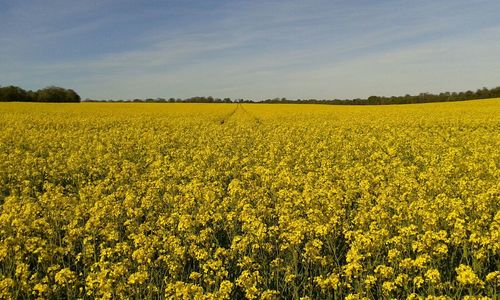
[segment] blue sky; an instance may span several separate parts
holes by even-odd
[[[95,0],[0,0],[0,85],[17,85],[27,89],[36,89],[51,85],[73,88],[84,98],[117,99],[206,96],[257,99],[280,97],[325,99],[366,97],[372,95],[398,95],[425,92],[457,91],[500,86],[500,0],[361,0],[243,1]]]

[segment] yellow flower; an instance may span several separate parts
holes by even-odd
[[[128,283],[133,285],[134,284],[143,284],[149,278],[149,274],[148,273],[144,271],[139,271],[141,272],[137,272],[130,275],[128,279]]]
[[[486,275],[486,282],[490,283],[497,286],[500,286],[500,271],[493,271],[495,272],[491,272]]]
[[[389,267],[384,265],[380,265],[375,268],[375,273],[382,279],[386,279],[391,277],[394,273],[394,269],[391,267]]]
[[[315,277],[315,281],[321,289],[325,291],[338,289],[340,282],[340,278],[337,274],[333,273],[326,277],[321,276]]]
[[[9,299],[13,298],[14,295],[15,294],[11,293],[12,287],[13,289],[15,285],[15,281],[10,278],[4,278],[0,280],[0,297],[4,299]]]
[[[429,269],[425,274],[426,279],[431,283],[434,284],[438,284],[440,281],[441,275],[440,277],[440,272],[436,269]]]
[[[424,283],[424,279],[420,276],[415,276],[417,277],[414,277],[413,281],[414,285],[418,288],[421,288]]]
[[[75,273],[69,269],[68,268],[64,268],[57,272],[54,278],[55,278],[55,282],[61,285],[68,285],[74,283],[77,277]]]
[[[500,102],[496,99],[466,102],[389,106],[341,106],[307,105],[84,103],[75,106],[0,102],[0,299],[28,298],[71,299],[227,299],[334,298],[343,299],[444,299],[465,296],[471,299],[495,298],[500,282],[498,270],[485,270],[500,250],[500,213],[498,209],[498,181]],[[445,264],[457,259],[472,266],[461,265]]]
[[[461,264],[460,266],[455,269],[455,270],[457,274],[457,281],[462,285],[470,285],[483,286],[484,284],[477,276],[472,269],[472,268],[466,265]]]
[[[377,282],[377,278],[376,277],[372,275],[368,275],[364,281],[365,285],[369,288],[373,286]]]
[[[387,295],[396,290],[397,288],[396,284],[394,282],[388,281],[384,281],[382,285],[382,290],[385,295]]]
[[[395,249],[391,249],[388,251],[388,255],[387,255],[389,262],[395,262],[401,256],[401,252],[399,250]]]

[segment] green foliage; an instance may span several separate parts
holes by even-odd
[[[244,99],[219,98],[198,96],[183,99],[170,97],[169,99],[159,98],[154,99],[150,98],[146,99],[114,100],[98,100],[86,99],[85,102],[124,102],[147,103],[262,103],[285,104],[320,104],[343,105],[379,105],[402,104],[461,101],[479,99],[496,98],[500,97],[500,87],[490,89],[486,88],[479,89],[475,92],[471,91],[461,92],[444,92],[437,94],[425,93],[421,93],[417,95],[410,95],[386,97],[382,96],[371,96],[365,99],[358,98],[354,99],[288,99],[284,97],[256,101]]]
[[[37,91],[36,101],[39,102],[80,102],[80,97],[74,90],[51,86]]]
[[[280,98],[268,99],[259,103],[305,104],[323,104],[346,105],[377,105],[400,104],[426,103],[437,102],[444,102],[461,101],[479,99],[495,98],[500,97],[500,87],[489,89],[485,87],[481,89],[478,89],[476,92],[470,91],[456,93],[444,92],[439,94],[421,93],[418,95],[410,95],[386,97],[382,96],[371,96],[366,99],[346,99],[342,100],[338,99],[332,100],[320,100],[314,99],[300,100],[302,99],[294,100],[289,100],[285,98]]]
[[[80,97],[74,90],[70,89],[66,89],[59,87],[52,86],[41,89],[35,92],[31,91],[26,91],[20,87],[14,86],[8,86],[6,87],[0,87],[0,102],[60,102],[58,103],[67,102],[80,102]]]
[[[31,101],[31,98],[29,94],[23,89],[19,87],[13,86],[8,86],[6,87],[0,87],[0,101],[4,102],[8,101],[12,101],[21,102]]]

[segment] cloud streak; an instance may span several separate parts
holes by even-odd
[[[63,6],[52,22],[44,22],[54,13],[37,1],[29,1],[4,11],[6,30],[0,34],[0,40],[9,44],[0,51],[0,84],[10,83],[33,88],[54,84],[75,88],[85,97],[101,98],[170,97],[188,97],[196,95],[257,99],[277,97],[300,98],[341,98],[364,97],[374,94],[389,95],[427,91],[458,90],[498,84],[500,65],[497,55],[500,23],[492,11],[500,5],[493,1],[417,1],[355,1],[230,1],[201,7],[194,1],[167,1],[157,10],[145,1],[127,2],[118,9],[119,1],[107,1],[93,7],[73,7],[55,2]],[[15,26],[23,11],[33,12],[38,10],[44,11],[32,22],[40,27],[36,36],[22,36],[29,26]],[[63,45],[55,51],[52,45]]]

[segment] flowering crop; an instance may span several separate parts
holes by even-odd
[[[500,282],[500,99],[467,102],[365,107],[308,105],[206,104],[42,104],[2,103],[0,107],[0,298],[84,298],[119,299],[123,298],[210,299],[493,299],[498,297]]]

